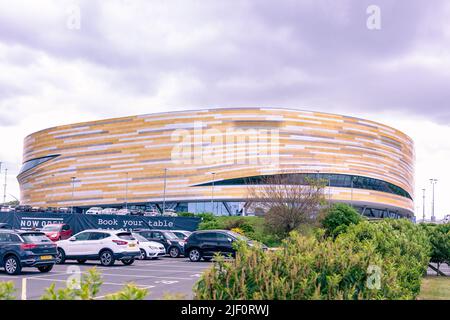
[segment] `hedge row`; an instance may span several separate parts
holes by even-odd
[[[429,259],[430,246],[426,234],[422,229],[408,221],[398,220],[385,220],[375,224],[364,221],[356,225],[350,225],[345,232],[333,239],[325,236],[325,231],[318,232],[316,236],[308,237],[293,233],[283,243],[280,250],[265,252],[260,247],[249,247],[243,244],[238,244],[236,259],[232,262],[219,258],[215,264],[205,272],[194,288],[196,299],[413,299],[418,295],[420,288],[420,280],[426,269]]]

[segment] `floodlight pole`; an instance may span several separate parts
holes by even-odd
[[[435,184],[439,181],[436,179],[430,179],[430,181],[432,185],[432,210],[431,221],[435,222]]]
[[[72,183],[72,203],[71,212],[73,215],[74,207],[74,193],[75,181],[76,177],[71,177]]]
[[[212,212],[214,215],[214,184],[215,176],[215,172],[210,173],[212,174],[212,183],[211,198],[211,202]]]
[[[5,168],[5,173],[4,188],[3,203],[4,204],[6,204],[6,198],[7,182],[7,174],[8,170],[9,169]]]
[[[163,199],[162,214],[166,213],[165,212],[166,200],[166,194],[167,178],[167,168],[164,168],[164,180]]]
[[[423,222],[425,222],[425,201],[426,193],[426,189],[422,189],[423,193]]]

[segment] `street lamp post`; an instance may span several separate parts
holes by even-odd
[[[423,224],[425,221],[425,201],[426,189],[422,189],[423,193]]]
[[[353,194],[354,182],[354,178],[355,177],[351,176],[351,205],[353,208]]]
[[[431,221],[435,222],[435,184],[439,181],[436,179],[430,179],[430,181],[432,185],[432,210]]]
[[[126,181],[125,196],[125,208],[127,211],[128,207],[128,172],[126,172]]]
[[[8,170],[9,169],[5,168],[5,173],[4,188],[3,203],[4,204],[6,204],[6,196],[7,192],[6,194],[7,186],[7,174]]]
[[[211,199],[211,204],[212,212],[214,215],[214,184],[215,176],[215,172],[210,173],[212,174],[212,182]]]
[[[163,195],[163,199],[162,214],[166,213],[165,212],[166,200],[166,191],[167,175],[167,168],[164,168],[164,184]]]
[[[71,212],[73,215],[74,205],[74,193],[75,181],[76,177],[71,177],[72,185],[72,203]]]

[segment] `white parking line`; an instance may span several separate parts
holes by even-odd
[[[55,279],[51,279],[39,278],[34,280],[38,280],[41,281],[58,282],[66,282],[66,280]],[[106,282],[101,283],[104,285],[112,285],[119,286],[123,286],[127,283],[120,283]],[[149,288],[154,287],[156,286],[140,285],[136,284],[137,287],[144,288]]]

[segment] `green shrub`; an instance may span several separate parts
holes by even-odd
[[[335,237],[341,233],[345,232],[349,225],[353,224],[357,224],[363,220],[359,213],[352,207],[346,204],[337,203],[332,206],[326,213],[321,223],[327,234],[325,235]]]
[[[49,288],[45,289],[45,294],[40,298],[43,300],[93,300],[98,293],[103,282],[100,274],[95,267],[89,270],[87,275],[83,274],[79,283],[77,284],[74,280],[71,285],[61,289],[56,290],[54,282]]]
[[[375,224],[364,222],[349,226],[347,232],[340,234],[335,240],[324,236],[324,232],[318,229],[314,236],[305,237],[293,232],[282,244],[280,250],[265,252],[256,247],[249,247],[239,243],[235,261],[227,262],[219,258],[215,264],[203,274],[194,289],[196,299],[343,299],[414,299],[420,291],[420,281],[428,263],[429,244],[425,233],[409,221],[397,220],[389,220]],[[379,273],[379,287],[368,286],[368,282],[375,278],[370,272],[371,268]]]
[[[134,284],[132,283],[127,283],[122,290],[116,293],[107,295],[104,299],[111,300],[143,300],[148,294],[148,290],[139,288]]]
[[[430,257],[431,247],[426,232],[419,226],[405,219],[385,219],[376,223],[364,221],[356,225],[352,225],[347,228],[347,232],[341,234],[335,239],[342,241],[355,244],[360,250],[364,250],[364,246],[368,244],[374,247],[376,252],[381,256],[383,263],[380,267],[393,267],[396,271],[396,283],[404,296],[416,297],[420,291],[420,286],[422,277],[426,272]]]
[[[83,274],[79,283],[78,286],[75,286],[76,282],[75,281],[69,286],[56,290],[54,282],[50,287],[45,290],[45,294],[40,298],[43,300],[92,300],[96,298],[102,284],[101,275],[95,268],[90,269],[87,274]],[[147,295],[149,290],[139,288],[135,285],[131,283],[125,285],[121,291],[105,296],[105,299],[110,300],[143,300]]]
[[[11,281],[7,281],[9,282],[0,282],[0,300],[14,300],[15,298],[14,294],[16,290],[14,287],[14,283]]]
[[[438,270],[442,263],[450,264],[450,224],[434,225],[420,225],[426,232],[428,237],[431,244],[431,257],[430,261],[437,264]]]
[[[180,217],[195,217],[197,216],[193,213],[187,212],[181,212],[177,213],[177,216]]]
[[[260,248],[250,247],[240,244],[238,248],[238,252],[235,261],[227,262],[219,258],[213,267],[205,272],[195,286],[194,290],[196,299],[234,299],[253,300],[266,299],[270,300],[277,299],[285,300],[290,299],[302,300],[319,299],[369,299],[382,298],[377,290],[366,288],[367,275],[366,271],[370,264],[381,264],[381,259],[368,244],[365,251],[358,252],[352,244],[336,242],[326,240],[321,242],[313,237],[305,237],[293,232],[290,237],[284,241],[279,251],[263,252]]]

